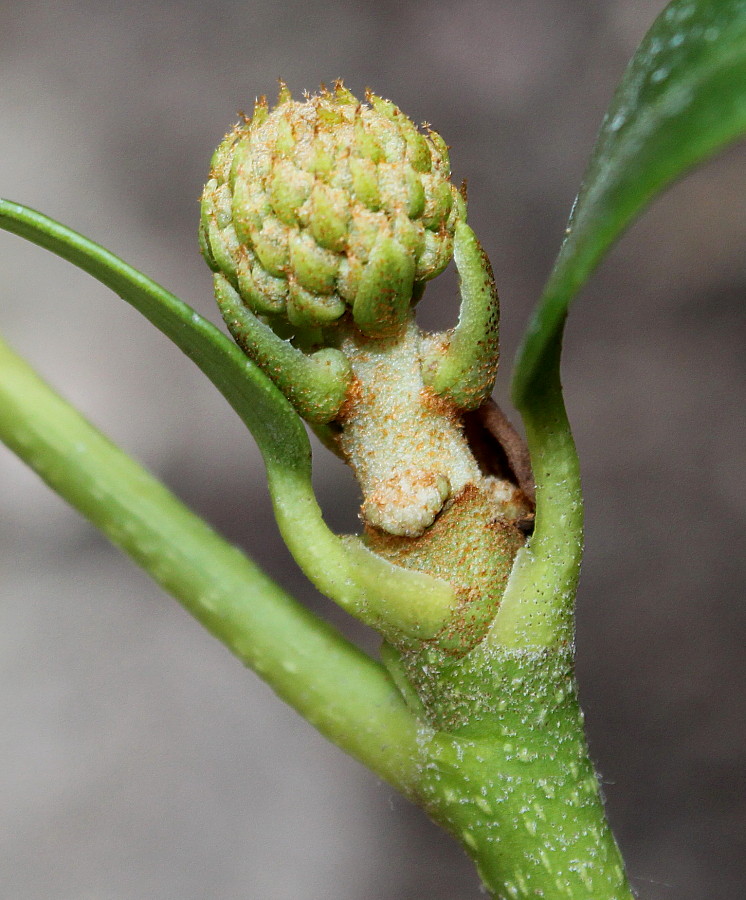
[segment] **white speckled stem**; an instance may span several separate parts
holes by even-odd
[[[485,651],[471,667],[467,662],[449,675],[454,699],[461,693],[472,711],[471,720],[451,730],[435,731],[425,749],[428,759],[423,781],[424,801],[432,817],[455,835],[475,861],[486,887],[498,900],[531,900],[538,897],[554,900],[634,900],[621,858],[605,817],[596,776],[589,760],[573,673],[571,650],[555,651]],[[477,713],[475,700],[481,693],[484,703]]]

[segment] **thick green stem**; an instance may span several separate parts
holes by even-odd
[[[455,675],[460,691],[471,697],[471,710],[480,710],[469,722],[448,732],[436,732],[426,750],[429,760],[421,787],[424,802],[432,817],[455,835],[475,861],[486,887],[500,900],[527,900],[539,897],[561,900],[631,900],[632,895],[618,850],[607,824],[594,770],[588,757],[572,667],[571,650],[520,651],[503,649],[477,652],[471,666],[462,666]]]
[[[607,823],[596,777],[588,755],[573,672],[573,608],[582,548],[582,508],[577,457],[562,398],[558,342],[522,405],[537,485],[537,529],[526,547],[520,549],[488,635],[462,659],[454,658],[449,650],[431,645],[404,651],[399,659],[389,652],[386,660],[398,682],[411,685],[415,693],[409,701],[435,728],[425,751],[429,760],[421,781],[422,801],[433,818],[453,833],[474,859],[486,886],[499,900],[527,900],[538,897],[572,900],[630,900],[632,895],[618,850]],[[451,559],[457,559],[453,528],[445,539],[452,542]]]
[[[0,341],[0,438],[52,487],[140,565],[214,635],[324,735],[407,795],[417,778],[418,722],[405,706],[384,669],[321,620],[294,601],[233,546],[229,545],[174,497],[167,489],[106,439],[41,380],[27,364]]]

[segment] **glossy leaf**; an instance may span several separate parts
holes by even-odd
[[[582,552],[582,503],[577,456],[563,402],[560,373],[562,335],[568,306],[610,247],[653,197],[688,169],[746,132],[746,0],[675,0],[656,20],[627,68],[602,125],[580,193],[573,208],[562,246],[519,352],[513,376],[513,399],[524,420],[537,486],[536,529],[528,547],[519,554],[490,638],[497,643],[543,645],[572,639],[572,607]]]
[[[746,2],[742,0],[675,0],[656,20],[629,64],[603,122],[584,181],[568,224],[566,237],[520,351],[514,373],[514,400],[521,406],[536,379],[541,377],[554,345],[561,339],[562,327],[569,304],[615,240],[656,194],[687,170],[746,132]]]

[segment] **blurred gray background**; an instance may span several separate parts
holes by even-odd
[[[505,0],[174,2],[10,1],[0,7],[0,193],[42,210],[107,245],[214,319],[209,275],[196,246],[197,202],[212,150],[243,108],[284,78],[296,93],[342,75],[356,93],[369,86],[435,126],[451,145],[455,178],[469,177],[470,218],[493,260],[503,303],[503,366],[497,394],[505,401],[511,357],[554,255],[600,119],[627,59],[664,2],[654,0]],[[480,897],[479,885],[465,856],[417,811],[319,736],[0,447],[0,898],[11,900],[288,900],[431,900]],[[587,490],[587,554],[579,601],[579,672],[593,754],[602,774],[611,818],[641,898],[653,900],[746,896],[746,781],[744,547],[746,445],[744,429],[745,155],[743,145],[727,152],[670,191],[616,248],[575,309],[566,341],[565,382]],[[330,611],[301,578],[276,534],[257,451],[225,403],[193,366],[123,302],[67,265],[9,235],[0,236],[3,332],[66,396],[307,604]],[[336,529],[356,528],[355,484],[341,466],[320,449],[315,458],[319,497]],[[448,325],[456,311],[453,281],[429,288],[423,315],[427,326]],[[374,648],[372,636],[354,628],[349,631]]]

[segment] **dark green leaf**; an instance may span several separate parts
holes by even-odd
[[[602,125],[583,184],[572,212],[562,247],[519,352],[513,379],[513,398],[524,419],[537,487],[536,527],[528,552],[519,557],[494,627],[495,638],[505,643],[535,644],[540,642],[571,640],[573,600],[582,551],[582,502],[577,456],[564,406],[560,377],[560,361],[563,327],[569,304],[615,240],[651,199],[682,173],[746,131],[746,0],[677,0],[669,5],[655,22],[628,67]]]
[[[552,346],[561,340],[563,324],[569,304],[615,240],[658,192],[694,165],[746,132],[746,2],[742,0],[676,0],[664,10],[644,39],[626,71],[602,125],[583,184],[568,224],[567,234],[541,300],[527,332],[515,367],[513,390],[516,404],[522,408],[537,379],[544,377]]]

